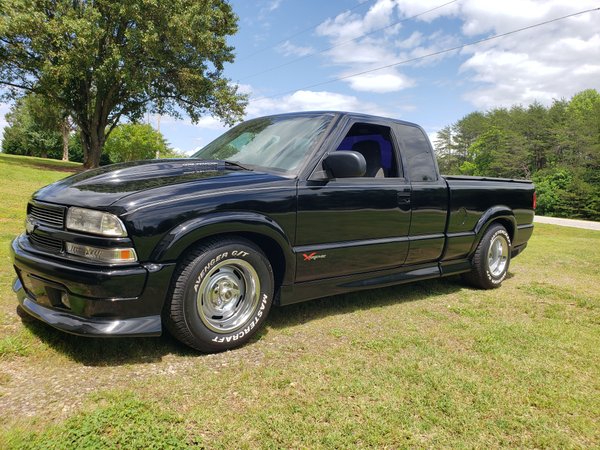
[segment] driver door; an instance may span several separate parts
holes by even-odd
[[[299,182],[296,243],[295,247],[297,266],[296,281],[300,282],[387,269],[402,265],[406,258],[409,246],[408,235],[411,217],[410,202],[411,184],[404,178],[396,143],[390,128],[367,122],[350,122],[340,141],[334,145],[332,151],[343,150],[363,151],[364,147],[378,145],[381,154],[376,162],[367,160],[368,173],[361,177]],[[381,164],[381,170],[371,166]],[[370,159],[372,154],[365,153]]]

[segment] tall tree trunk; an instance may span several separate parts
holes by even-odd
[[[106,128],[109,126],[108,119],[111,108],[114,107],[114,102],[111,103],[115,89],[119,86],[115,86],[99,99],[95,98],[95,105],[90,115],[77,116],[73,118],[79,126],[82,134],[82,138],[84,157],[84,161],[83,165],[84,169],[98,168],[100,164],[101,154],[108,135],[110,132],[111,128]],[[115,124],[118,121],[119,114],[115,120]]]
[[[103,131],[104,130],[97,127],[92,126],[90,131],[90,127],[81,127],[81,132],[84,157],[83,167],[86,169],[97,168],[100,164],[100,158],[105,138]]]
[[[81,142],[83,146],[83,169],[93,169],[100,166],[100,155],[102,152],[102,146],[100,142],[99,136],[94,136],[93,131],[92,133],[81,130]]]
[[[63,149],[63,153],[62,160],[65,161],[69,161],[69,144],[70,126],[68,118],[64,118],[61,124],[61,129]]]

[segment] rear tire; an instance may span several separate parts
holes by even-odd
[[[272,304],[274,287],[273,274],[270,263],[262,251],[251,242],[240,238],[227,238],[208,241],[193,249],[179,265],[174,277],[169,297],[163,312],[164,323],[171,334],[186,345],[203,352],[219,352],[241,346],[250,340],[263,325]]]
[[[502,225],[494,224],[488,228],[480,242],[472,258],[472,271],[463,275],[464,279],[471,284],[482,289],[491,289],[499,287],[507,275],[510,262],[511,250],[511,241],[507,231]]]

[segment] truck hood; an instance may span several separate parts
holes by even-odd
[[[51,184],[37,191],[33,196],[35,200],[58,204],[108,210],[121,213],[128,207],[141,205],[177,195],[184,195],[190,192],[218,190],[234,186],[245,187],[256,184],[285,180],[286,178],[266,173],[246,170],[217,161],[193,159],[171,159],[163,160],[140,161],[110,165],[80,173]]]

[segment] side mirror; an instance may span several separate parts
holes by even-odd
[[[366,172],[366,161],[363,155],[355,151],[336,151],[330,154],[324,159],[323,164],[324,168],[331,177],[338,178],[363,177]]]

